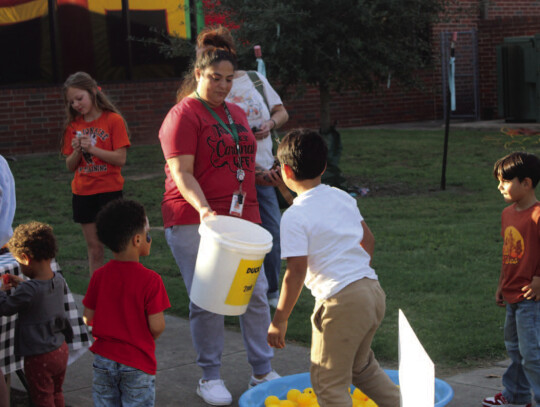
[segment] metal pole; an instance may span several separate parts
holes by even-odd
[[[450,92],[448,91],[446,96],[445,127],[444,147],[443,156],[442,168],[441,185],[441,190],[445,190],[446,186],[446,175],[447,157],[448,145],[449,133],[450,111]]]
[[[130,31],[129,1],[130,0],[122,0],[122,19],[123,31],[124,31],[127,48],[126,77],[129,81],[133,79],[133,72],[132,49],[130,37],[131,36]]]
[[[60,80],[60,72],[58,60],[58,32],[57,17],[56,0],[48,0],[48,9],[49,31],[50,42],[51,52],[51,63],[53,82],[57,84]]]
[[[450,101],[451,95],[450,86],[450,82],[446,81],[444,85],[447,90],[446,94],[445,113],[445,135],[444,140],[443,161],[442,165],[441,186],[441,190],[445,190],[446,186],[446,170],[447,162],[448,142],[449,136],[450,114],[451,105]],[[455,54],[455,42],[457,39],[457,33],[454,33],[451,41],[450,48],[450,58],[454,58]],[[450,78],[450,72],[448,76]]]

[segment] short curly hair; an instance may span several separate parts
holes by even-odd
[[[56,239],[53,233],[53,228],[47,224],[35,221],[24,224],[22,224],[15,228],[13,235],[6,245],[14,257],[20,259],[22,254],[26,255],[30,258],[37,261],[53,259],[56,255],[57,251],[57,244]]]
[[[117,199],[110,202],[98,212],[96,219],[97,234],[100,241],[113,252],[118,253],[126,249],[132,237],[144,231],[146,224],[146,214],[143,206],[139,203],[135,201],[122,199]]]

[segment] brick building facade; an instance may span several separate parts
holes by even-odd
[[[339,95],[334,95],[331,104],[332,119],[337,121],[340,128],[374,124],[441,119],[443,107],[440,40],[442,32],[475,33],[477,44],[477,73],[466,78],[457,77],[458,99],[458,105],[468,107],[473,81],[469,79],[474,75],[477,82],[478,105],[472,115],[486,120],[499,117],[497,110],[496,46],[502,43],[505,37],[528,36],[540,33],[540,0],[460,0],[453,10],[452,20],[436,26],[433,31],[434,68],[417,73],[424,84],[422,89],[402,90],[396,82],[389,87],[383,86],[372,94],[363,94],[356,91],[346,91]],[[64,110],[59,86],[41,86],[37,87],[4,87],[0,89],[0,154],[11,155],[57,151],[64,118]],[[174,103],[178,79],[99,84],[117,105],[129,124],[133,145],[157,143],[157,132],[166,113]],[[290,114],[289,128],[300,126],[318,127],[319,99],[317,89],[309,89],[301,99],[284,99],[285,104]],[[473,44],[466,44],[460,39],[474,40],[473,36],[459,35],[456,49],[457,73],[470,71],[472,59],[462,58]]]

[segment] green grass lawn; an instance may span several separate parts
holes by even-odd
[[[505,356],[502,331],[505,311],[495,305],[494,296],[500,268],[501,241],[500,234],[500,213],[505,205],[491,172],[494,161],[508,152],[498,134],[478,131],[452,131],[450,135],[446,190],[440,190],[443,142],[443,131],[342,130],[344,148],[340,166],[350,185],[369,189],[367,196],[358,198],[359,208],[377,240],[373,263],[387,296],[387,313],[373,345],[377,357],[387,363],[397,362],[398,309],[402,309],[428,353],[439,368],[463,368],[477,366],[491,359],[499,359]],[[20,157],[10,165],[16,181],[18,205],[14,225],[31,220],[40,220],[52,225],[59,241],[58,259],[72,291],[83,294],[89,281],[84,240],[80,228],[71,218],[71,175],[66,169],[63,160],[58,154]],[[151,256],[141,259],[144,264],[160,273],[164,280],[172,305],[171,313],[186,318],[188,311],[188,300],[182,280],[163,235],[160,208],[164,179],[163,167],[164,161],[159,145],[132,147],[128,153],[128,162],[123,170],[126,180],[124,194],[126,198],[138,200],[145,206],[152,226],[153,245]],[[309,317],[313,303],[310,292],[304,290],[289,324],[288,339],[309,345],[310,337]],[[229,317],[226,322],[235,325],[237,318]]]

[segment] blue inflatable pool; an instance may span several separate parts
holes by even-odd
[[[286,398],[287,392],[291,389],[295,388],[301,390],[311,386],[310,377],[309,373],[302,373],[284,377],[265,383],[259,385],[245,392],[239,399],[239,407],[264,407],[264,402],[267,397],[271,395],[275,395],[282,400]],[[446,405],[452,400],[454,392],[452,388],[448,383],[436,378],[435,381],[435,407],[442,407]],[[398,384],[399,378],[397,370],[384,370],[394,383]]]

